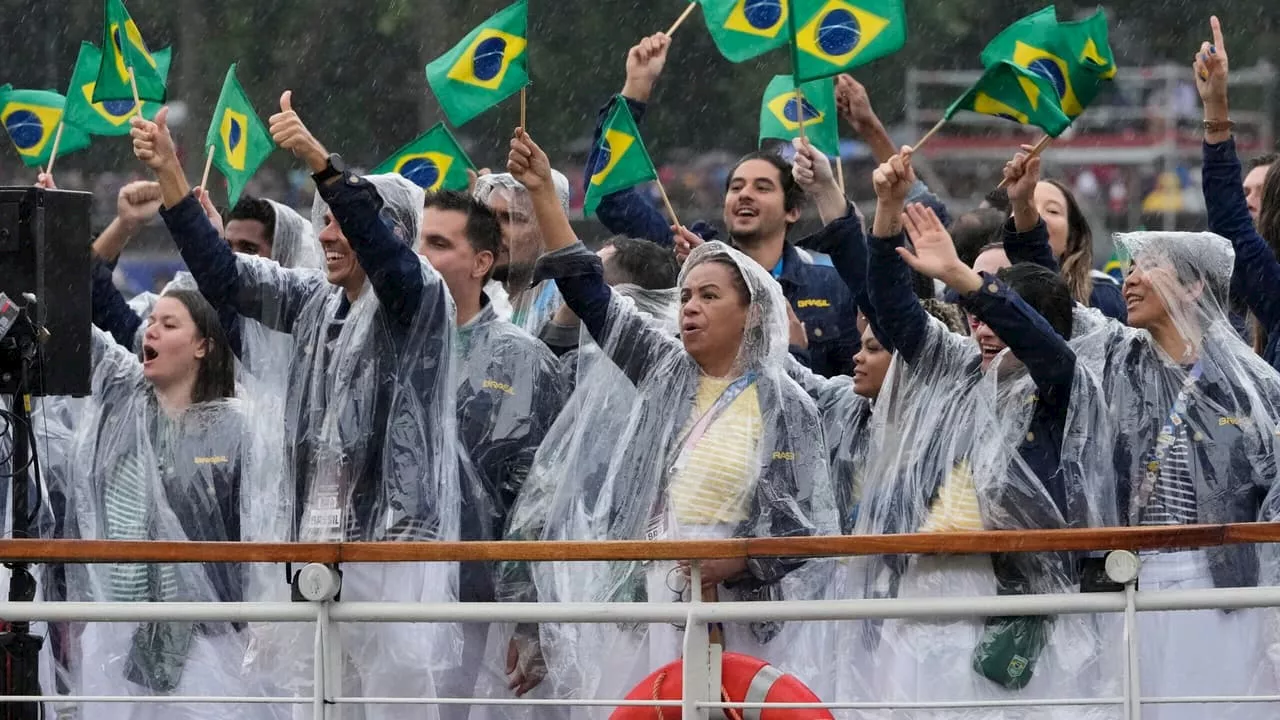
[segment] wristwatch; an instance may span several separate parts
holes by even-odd
[[[1228,132],[1234,129],[1235,124],[1231,119],[1225,120],[1205,120],[1203,123],[1203,128],[1206,133]]]
[[[313,174],[313,180],[318,185],[322,184],[342,175],[346,172],[347,167],[341,156],[335,153],[328,154],[326,167],[322,170]]]

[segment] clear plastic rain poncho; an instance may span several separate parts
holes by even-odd
[[[1219,524],[1277,519],[1277,412],[1280,408],[1280,375],[1240,340],[1229,321],[1226,301],[1235,256],[1228,241],[1211,233],[1143,232],[1115,236],[1134,264],[1125,292],[1139,303],[1130,305],[1129,322],[1161,331],[1163,346],[1151,331],[1126,327],[1093,316],[1076,321],[1090,331],[1073,342],[1081,359],[1100,368],[1118,434],[1111,473],[1118,480],[1118,505],[1125,525]],[[1280,625],[1274,610],[1140,613],[1138,634],[1144,693],[1167,695],[1271,695],[1280,690]],[[1280,584],[1280,563],[1273,546],[1230,545],[1222,547],[1143,554],[1139,582],[1146,591]],[[1272,718],[1275,709],[1258,704],[1223,708],[1224,718]],[[1161,308],[1152,322],[1152,300]]]
[[[459,540],[460,534],[460,498],[453,365],[455,308],[441,278],[424,259],[418,258],[424,293],[408,325],[390,317],[368,282],[355,301],[349,303],[342,288],[328,283],[322,273],[287,269],[262,258],[238,255],[239,308],[271,329],[292,334],[294,349],[284,408],[285,465],[296,505],[291,517],[275,531],[278,538],[305,541]],[[456,665],[461,637],[455,624],[344,624],[341,638],[351,684],[356,674],[366,695],[434,694],[433,676]],[[354,564],[344,568],[344,600],[451,602],[458,598],[457,563],[406,563],[382,565]],[[382,200],[381,220],[406,244],[417,238],[424,191],[398,175],[367,176]],[[261,666],[278,668],[282,685],[298,684],[305,693],[312,669],[292,651],[303,638],[282,630],[277,638],[263,638]],[[311,216],[318,236],[328,209],[317,195]]]
[[[194,404],[174,418],[161,411],[150,383],[143,378],[141,360],[94,328],[92,381],[93,395],[77,423],[72,474],[67,494],[67,535],[85,539],[195,541],[240,541],[244,479],[259,471],[255,461],[263,449],[255,446],[250,416],[240,401],[233,398]],[[86,695],[254,695],[263,692],[260,683],[242,670],[246,638],[239,623],[121,623],[93,622],[75,628],[73,692]],[[68,601],[159,602],[238,602],[244,599],[247,570],[238,564],[118,564],[67,565]],[[154,706],[101,704],[83,708],[86,717],[131,718],[148,716]],[[230,711],[241,717],[264,717],[262,709],[184,707],[181,717],[219,717]]]
[[[622,294],[613,292],[605,331],[595,341],[637,389],[633,403],[619,397],[612,374],[592,371],[576,390],[582,402],[572,409],[584,418],[624,415],[604,449],[584,435],[557,448],[560,455],[540,455],[538,467],[574,467],[557,489],[541,522],[541,540],[670,539],[830,535],[839,529],[818,413],[811,399],[786,375],[786,305],[779,286],[759,265],[724,244],[712,242],[699,247],[686,262],[679,285],[693,268],[708,262],[727,263],[745,278],[751,305],[738,357],[739,395],[721,414],[707,415],[697,396],[724,389],[726,382],[707,378],[676,337],[656,327]],[[620,698],[650,671],[679,657],[681,631],[668,625],[563,625],[540,627],[541,649],[553,686],[581,697]],[[541,601],[617,601],[686,602],[688,585],[671,562],[601,562],[593,563],[540,563],[533,566],[534,596]],[[745,579],[718,588],[719,600],[803,599],[820,596],[826,578],[801,560],[751,559]],[[779,622],[726,626],[726,650],[755,655],[803,676],[806,666],[824,661],[788,636]],[[701,417],[714,418],[699,439],[688,442]],[[513,528],[537,526],[537,519],[517,513]],[[583,260],[595,258],[578,245]]]
[[[474,198],[497,212],[502,223],[509,267],[506,277],[490,283],[486,288],[497,314],[537,338],[563,302],[554,282],[542,282],[530,287],[534,265],[545,249],[545,240],[535,219],[527,189],[509,173],[483,175],[477,180],[474,190]],[[564,212],[569,212],[570,186],[567,178],[560,171],[552,170],[552,179]]]
[[[871,459],[855,525],[857,535],[950,531],[1078,528],[1114,525],[1115,501],[1109,476],[1106,408],[1095,379],[1081,363],[1076,364],[1055,468],[1042,478],[1021,451],[1034,437],[1034,415],[1040,408],[1037,384],[1007,348],[983,374],[977,341],[951,332],[931,316],[914,364],[896,355],[876,403]],[[1103,642],[1093,618],[1072,614],[1023,622],[997,618],[843,622],[835,645],[838,699],[894,702],[997,700],[1104,695]],[[843,563],[830,589],[835,597],[903,598],[1076,592],[1079,585],[1074,557],[1046,553],[999,555],[874,556]],[[1096,717],[1089,708],[1051,709],[1033,712],[989,709],[900,712],[893,717],[948,718]],[[1029,657],[1023,687],[1006,689],[977,668],[1007,662],[1014,654]]]
[[[598,439],[620,437],[626,430],[639,398],[636,388],[620,368],[608,359],[586,329],[582,327],[574,366],[574,390],[544,438],[517,501],[511,510],[504,540],[541,540],[548,518],[569,513],[568,505],[577,505],[593,527],[578,533],[586,537],[604,537],[608,533],[609,507],[599,501],[612,499],[599,494],[616,447]],[[541,663],[537,626],[504,624],[491,628],[484,669],[476,690],[491,697],[502,697],[507,691],[505,667],[508,644],[514,636],[520,643],[522,663]],[[677,338],[679,289],[649,290],[626,284],[612,287],[620,302],[633,302],[635,310],[665,337]],[[498,566],[497,598],[509,602],[537,602],[531,563],[505,562]],[[489,708],[477,711],[476,718],[535,718],[536,708]],[[537,687],[533,698],[563,697],[578,691],[578,687],[556,687],[554,678]]]

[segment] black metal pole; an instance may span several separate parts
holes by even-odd
[[[29,318],[23,318],[6,341],[17,344],[18,367],[7,370],[19,373],[11,409],[11,496],[12,538],[30,538],[29,520],[30,516],[28,491],[30,480],[31,449],[29,441],[31,426],[28,376],[34,356],[35,333],[27,334]],[[3,684],[0,695],[17,696],[42,696],[39,680],[39,656],[45,638],[30,633],[30,622],[14,621],[5,632],[0,632],[0,657],[3,661]],[[6,563],[11,572],[9,602],[32,602],[35,596],[36,583],[26,562]],[[36,702],[0,702],[0,717],[4,720],[39,720],[41,705]]]

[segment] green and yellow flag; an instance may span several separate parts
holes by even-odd
[[[788,6],[786,0],[700,0],[706,24],[715,44],[725,58],[736,63],[750,59],[785,45],[791,38],[788,20]]]
[[[965,110],[1006,119],[1022,124],[1038,127],[1053,137],[1057,137],[1070,126],[1071,120],[1060,105],[1055,88],[1044,77],[1006,60],[1002,60],[987,69],[977,83],[947,109],[944,116],[949,121],[958,111]]]
[[[129,119],[135,115],[133,96],[123,100],[110,100],[94,103],[93,96],[102,54],[98,48],[89,42],[83,42],[67,94],[65,121],[92,135],[117,136],[130,133]],[[170,64],[171,50],[166,48],[153,53],[162,79],[167,79]],[[149,120],[153,120],[161,105],[153,102],[142,102],[142,115]]]
[[[527,61],[527,0],[520,0],[490,18],[470,33],[450,51],[426,66],[427,80],[451,123],[460,126],[517,92],[528,84]]]
[[[234,206],[247,182],[275,148],[270,133],[257,115],[236,77],[236,64],[232,64],[227,74],[205,141],[206,151],[212,147],[213,158],[212,162],[225,177],[228,187],[229,203]]]
[[[607,195],[658,179],[657,172],[647,152],[625,99],[617,96],[602,128],[601,142],[592,154],[593,161],[590,166],[591,174],[584,203],[584,213],[588,216],[593,215],[601,200]]]
[[[115,100],[132,100],[134,96],[130,81],[129,68],[133,70],[139,99],[162,103],[166,100],[166,80],[160,69],[159,60],[149,52],[138,28],[125,8],[122,0],[105,0],[105,24],[101,58],[92,99],[94,103]]]
[[[800,121],[803,117],[804,133],[815,148],[829,156],[837,156],[839,152],[839,137],[834,86],[834,80],[828,78],[801,84],[800,100],[796,96],[794,78],[790,75],[778,75],[770,82],[763,95],[760,113],[760,141],[770,138],[788,140],[800,136]]]
[[[11,85],[0,86],[0,119],[26,167],[32,167],[47,164],[52,152],[59,126],[62,125],[62,135],[58,143],[58,157],[90,146],[90,136],[70,124],[63,124],[65,98],[56,92],[48,91],[13,89]]]
[[[1049,6],[1012,24],[991,41],[980,55],[983,66],[989,68],[1002,60],[1007,60],[1045,78],[1053,87],[1067,116],[1074,119],[1095,99],[1101,90],[1101,83],[1115,75],[1115,63],[1108,41],[1105,16],[1099,13],[1084,21],[1063,24],[1058,22],[1054,6]]]
[[[906,20],[903,0],[790,0],[790,21],[794,37],[792,45],[795,78],[802,82],[833,76],[898,51],[904,46],[906,38]]]
[[[399,150],[373,170],[373,174],[398,173],[429,192],[444,190],[466,190],[469,180],[466,170],[474,170],[475,166],[444,123],[439,123]]]

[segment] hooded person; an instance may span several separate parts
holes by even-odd
[[[721,243],[704,244],[690,255],[681,274],[681,334],[679,340],[657,329],[605,283],[599,258],[579,243],[555,194],[547,158],[523,130],[516,130],[507,167],[530,191],[534,211],[547,242],[548,252],[539,262],[534,279],[554,279],[565,300],[607,356],[636,386],[638,397],[611,455],[599,488],[582,487],[580,497],[596,496],[595,513],[576,503],[547,518],[542,539],[569,540],[811,536],[839,531],[817,411],[811,399],[786,376],[786,302],[778,286],[761,266]],[[666,625],[629,627],[548,625],[540,628],[541,649],[555,683],[586,697],[619,698],[650,671],[679,657],[681,629]],[[606,562],[598,563],[545,563],[533,569],[538,600],[683,602],[689,598],[688,573],[683,562]],[[821,594],[821,564],[791,559],[737,559],[701,562],[702,587],[692,589],[708,600],[803,599]],[[754,655],[800,675],[821,660],[792,641],[778,622],[725,625],[724,649]]]
[[[531,285],[534,264],[544,250],[545,240],[533,216],[528,189],[509,173],[481,175],[475,183],[474,196],[498,216],[503,232],[503,248],[495,262],[492,281],[486,289],[500,318],[507,320],[535,337],[539,336],[563,303],[554,283],[544,282]],[[558,201],[567,214],[570,201],[570,186],[567,178],[558,171],[552,169],[552,177]]]
[[[459,540],[461,511],[453,369],[455,307],[439,274],[413,251],[423,208],[423,190],[397,175],[361,177],[345,171],[340,157],[327,153],[292,110],[288,91],[271,123],[274,138],[310,166],[318,190],[311,217],[326,254],[326,273],[284,268],[269,260],[233,254],[187,189],[161,110],[154,123],[135,117],[132,132],[137,156],[156,171],[164,196],[163,218],[206,299],[293,336],[294,352],[285,399],[285,467],[295,507],[277,530],[278,538],[308,542]],[[437,677],[457,664],[461,645],[456,624],[350,624],[342,627],[341,640],[348,663],[344,680],[358,678],[364,694],[434,697]],[[345,569],[343,599],[410,602],[456,602],[457,563],[356,564]],[[437,717],[436,711],[398,705],[367,708],[368,718]],[[280,671],[305,686],[312,670],[291,663],[285,646]]]
[[[1073,342],[1081,359],[1099,368],[1117,432],[1111,474],[1118,479],[1117,493],[1122,524],[1136,526],[1236,523],[1277,519],[1267,495],[1276,496],[1280,375],[1239,338],[1228,318],[1227,308],[1234,256],[1229,240],[1210,233],[1141,232],[1115,236],[1132,261],[1124,286],[1129,328],[1092,315],[1076,322],[1089,331]],[[1143,694],[1164,696],[1277,694],[1277,630],[1263,621],[1273,617],[1271,611],[1242,609],[1143,613],[1138,618]],[[1269,547],[1234,545],[1216,548],[1143,552],[1139,583],[1147,590],[1249,587],[1280,582]],[[1245,719],[1271,716],[1263,704],[1244,704],[1215,710],[1220,716]],[[1200,708],[1177,705],[1143,711],[1162,720],[1201,717]]]
[[[899,215],[914,177],[909,155],[898,155],[875,171],[879,204],[869,245],[868,292],[880,329],[897,353],[877,400],[874,451],[860,499],[855,532],[865,534],[1098,527],[1114,524],[1114,495],[1098,445],[1107,435],[1107,419],[1096,381],[1069,346],[1073,302],[1065,283],[1050,271],[1030,265],[1016,266],[998,276],[980,275],[959,261],[950,237],[933,211],[915,204]],[[1065,614],[1060,617],[865,621],[852,638],[837,643],[843,657],[837,665],[865,673],[841,693],[899,702],[1072,698],[1095,690],[1103,677],[1101,643],[1093,618]],[[1078,583],[1075,559],[1063,553],[978,556],[873,556],[846,567],[849,573],[863,573],[866,597],[1072,593]],[[958,335],[927,315],[911,290],[909,267],[956,289],[966,310],[981,320],[973,338]],[[998,707],[980,710],[908,711],[901,718],[1022,718]],[[1081,717],[1079,710],[1046,709],[1033,712],[1035,717]],[[915,248],[905,249],[904,222]]]
[[[417,250],[442,275],[457,308],[457,419],[461,443],[472,471],[465,479],[463,540],[500,540],[509,510],[522,490],[537,450],[563,405],[565,393],[558,360],[544,344],[509,322],[499,319],[484,289],[502,247],[502,230],[496,215],[471,195],[443,190],[426,196]],[[482,622],[464,625],[465,645],[458,672],[449,674],[439,689],[442,697],[473,696],[490,626]],[[460,600],[491,603],[494,597],[492,564],[475,562],[461,565]],[[440,708],[441,719],[466,718],[473,708],[460,704]]]
[[[263,449],[255,446],[250,415],[235,397],[234,358],[215,310],[196,291],[170,290],[160,297],[149,317],[141,355],[133,355],[97,329],[92,334],[92,394],[76,424],[66,498],[66,535],[86,539],[240,542],[242,505],[253,501],[243,493],[244,481],[258,471],[254,462]],[[245,673],[242,665],[247,639],[243,623],[89,622],[79,631],[72,676],[75,695],[220,695],[251,696],[264,691],[257,679]],[[74,601],[239,602],[245,600],[246,567],[227,563],[151,564],[67,565],[67,599]],[[269,718],[263,705],[218,706],[124,702],[82,704],[85,717],[137,720],[148,718],[216,719],[230,712],[245,718]]]
[[[596,524],[574,534],[586,537],[606,537],[612,496],[604,492],[610,460],[617,448],[598,439],[621,437],[628,429],[631,413],[641,399],[633,382],[607,357],[585,327],[580,327],[574,366],[574,390],[537,452],[530,474],[512,510],[504,539],[510,540],[540,540],[557,534],[547,529],[548,519],[566,517],[574,511],[596,520]],[[506,625],[491,635],[486,659],[506,659],[505,673],[489,678],[488,691],[492,695],[512,685],[516,695],[537,698],[567,697],[578,690],[577,677],[566,678],[562,674],[543,684],[547,671],[537,624]],[[633,302],[635,310],[662,334],[673,338],[678,336],[678,289],[653,290],[626,283],[612,286],[621,302]],[[538,590],[534,583],[535,564],[519,562],[500,562],[497,584],[498,600],[506,602],[538,602]],[[510,720],[535,717],[534,708],[491,707],[483,717]],[[607,278],[615,256],[602,258]],[[581,632],[592,634],[592,628],[580,627]],[[653,247],[651,243],[636,241],[643,247]]]

